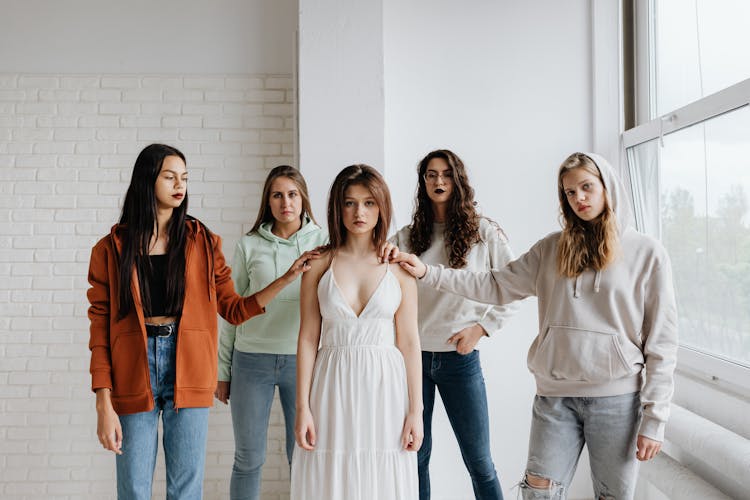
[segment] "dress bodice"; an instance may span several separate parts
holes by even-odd
[[[374,345],[394,345],[394,315],[401,302],[401,290],[399,282],[386,263],[386,269],[379,283],[359,315],[356,315],[348,303],[336,282],[332,266],[328,268],[319,281],[317,292],[322,321],[321,336],[321,346]]]

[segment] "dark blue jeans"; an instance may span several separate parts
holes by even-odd
[[[432,431],[431,427],[436,387],[439,391],[461,452],[463,460],[471,477],[475,498],[483,500],[503,500],[503,495],[490,452],[489,420],[485,385],[480,363],[479,350],[466,355],[461,355],[456,352],[422,352],[423,373],[424,433],[424,441],[418,453],[420,500],[430,500],[429,462],[432,444]]]

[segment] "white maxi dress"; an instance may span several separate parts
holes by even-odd
[[[399,283],[386,264],[385,273],[360,315],[356,315],[344,298],[334,278],[332,266],[321,277],[317,290],[321,315],[321,344],[314,367],[310,397],[310,404],[317,436],[314,451],[308,451],[295,445],[291,474],[291,500],[418,500],[417,453],[403,451],[400,440],[408,407],[407,379],[403,357],[395,345],[394,328],[394,315],[400,304],[401,292]]]

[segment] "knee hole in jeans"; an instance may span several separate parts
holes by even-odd
[[[525,482],[529,487],[537,489],[549,489],[552,483],[550,479],[545,478],[528,473],[525,476]]]

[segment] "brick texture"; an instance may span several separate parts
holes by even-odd
[[[236,242],[254,221],[265,174],[277,164],[293,162],[293,79],[288,75],[44,75],[0,74],[0,330],[0,499],[115,499],[114,455],[103,450],[97,440],[94,395],[90,392],[86,277],[90,248],[119,217],[119,211],[137,153],[147,144],[160,141],[175,146],[186,154],[189,174],[190,212],[224,238],[224,252],[230,259]],[[219,402],[211,412],[204,499],[227,498],[234,449],[229,409]],[[277,398],[272,411],[262,489],[264,500],[289,499],[289,472],[284,451],[283,419]],[[161,450],[154,483],[154,498],[164,498],[165,476]]]

